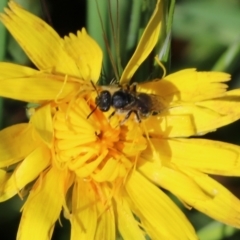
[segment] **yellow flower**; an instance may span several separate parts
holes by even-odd
[[[32,184],[31,190],[22,211],[22,217],[18,232],[18,239],[50,239],[56,222],[63,208],[65,218],[69,218],[71,225],[71,239],[115,239],[117,230],[124,239],[145,239],[146,234],[155,239],[197,239],[194,229],[181,211],[159,187],[163,188],[173,193],[188,207],[193,207],[217,220],[236,227],[240,227],[240,201],[226,189],[207,174],[213,174],[229,176],[240,176],[240,147],[230,144],[202,139],[187,139],[183,137],[205,134],[240,118],[239,104],[240,90],[226,91],[225,82],[231,78],[228,74],[217,72],[198,72],[194,69],[188,69],[169,75],[160,81],[152,81],[138,86],[138,91],[157,94],[161,97],[163,111],[156,116],[151,116],[138,124],[132,116],[123,125],[119,124],[124,117],[116,115],[108,120],[110,112],[104,113],[97,108],[89,119],[87,117],[95,107],[96,94],[90,81],[97,82],[101,70],[102,52],[94,40],[90,38],[84,29],[76,35],[71,34],[64,39],[60,38],[54,30],[43,21],[24,10],[15,3],[10,1],[9,6],[1,16],[1,20],[19,43],[39,70],[8,63],[0,63],[0,95],[28,102],[38,103],[40,107],[28,109],[31,117],[29,122],[8,127],[0,132],[0,201],[4,201],[17,194],[21,197],[25,186]],[[156,43],[161,26],[161,4],[159,0],[152,17],[132,58],[122,74],[120,83],[128,83],[138,67],[146,58]]]

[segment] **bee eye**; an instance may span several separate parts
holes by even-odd
[[[104,112],[109,110],[111,105],[111,95],[109,91],[102,91],[96,99],[95,101],[97,106],[98,106],[100,110]]]

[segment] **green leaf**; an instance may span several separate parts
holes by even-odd
[[[0,61],[3,61],[5,57],[6,51],[6,38],[7,34],[6,29],[3,25],[4,24],[0,23],[0,54]],[[4,99],[0,98],[0,129],[2,128],[3,118],[3,100]],[[7,0],[1,0],[0,3],[0,12],[2,12],[4,8],[7,4]]]
[[[154,10],[157,1],[147,0],[130,1],[128,0],[118,0],[114,1],[108,0],[99,1],[93,0],[87,0],[87,29],[91,37],[93,37],[98,43],[103,51],[104,56],[103,65],[103,72],[108,74],[107,79],[103,79],[102,81],[105,85],[112,80],[113,76],[118,80],[122,73],[122,67],[125,67],[131,57],[148,22]],[[154,56],[161,50],[166,38],[166,31],[170,32],[172,20],[174,4],[175,0],[163,0],[166,4],[166,9],[164,11],[168,20],[168,26],[164,27],[165,33],[161,34],[158,46],[154,55],[149,56],[148,60],[143,63],[139,72],[135,77],[135,79],[140,80],[140,79],[145,80],[150,76],[150,72],[153,70]],[[164,59],[168,58],[170,46],[170,42],[168,39],[166,50],[164,53]],[[104,40],[104,34],[108,41],[106,48],[106,43]],[[110,54],[112,55],[113,62],[111,65]],[[168,13],[169,5],[172,10]],[[149,68],[150,65],[151,71]]]
[[[230,226],[227,226],[221,223],[217,222],[211,222],[203,228],[198,231],[197,233],[200,239],[201,240],[211,239],[212,240],[219,240],[224,238],[233,236],[233,234],[238,230]]]
[[[240,44],[238,41],[237,43],[230,45],[226,51],[220,56],[215,64],[212,69],[212,70],[217,71],[233,71],[234,68],[238,68],[239,67],[240,55]]]

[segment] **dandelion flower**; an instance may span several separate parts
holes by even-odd
[[[9,7],[1,16],[1,20],[18,42],[39,70],[8,63],[0,63],[0,92],[1,96],[39,104],[38,107],[29,109],[30,117],[29,123],[18,124],[0,131],[0,201],[5,201],[17,194],[21,197],[25,186],[31,185],[31,189],[23,208],[17,239],[50,239],[56,222],[60,217],[61,210],[71,223],[71,239],[115,239],[118,231],[126,239],[144,239],[147,234],[153,239],[197,239],[194,229],[181,211],[163,191],[164,188],[176,195],[186,206],[195,208],[217,220],[236,227],[240,227],[240,202],[235,196],[208,175],[213,174],[229,176],[240,176],[240,147],[228,143],[199,139],[185,138],[191,136],[205,134],[240,118],[239,106],[240,90],[227,91],[225,82],[231,78],[228,74],[217,72],[198,72],[194,69],[186,69],[167,76],[160,81],[154,81],[139,85],[137,91],[160,95],[164,110],[156,116],[151,116],[139,123],[132,116],[121,126],[122,116],[115,115],[108,121],[109,112],[104,113],[97,109],[87,118],[95,107],[96,92],[93,88],[91,82],[97,83],[101,71],[102,53],[95,41],[88,35],[85,29],[62,39],[53,29],[40,19],[27,12],[11,0]],[[143,62],[156,43],[161,27],[161,5],[159,0],[154,12],[144,32],[137,49],[130,60],[121,77],[120,83],[128,83],[139,65]]]

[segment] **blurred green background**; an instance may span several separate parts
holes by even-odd
[[[174,17],[171,35],[169,29],[164,28],[156,50],[157,54],[161,52],[163,46],[169,45],[171,50],[168,60],[166,56],[162,59],[167,69],[168,73],[185,68],[195,68],[208,71],[212,70],[225,71],[232,74],[232,80],[229,85],[230,88],[240,87],[240,0],[177,0],[175,8]],[[111,0],[111,7],[108,1],[102,0],[99,3],[99,9],[105,30],[108,37],[111,50],[118,60],[121,55],[121,62],[124,67],[132,54],[140,36],[150,17],[155,3],[153,0],[119,0],[118,12],[116,5],[116,0]],[[55,0],[17,0],[23,7],[38,15],[50,23],[58,33],[62,36],[86,27],[90,35],[94,37],[105,51],[104,55],[108,56],[102,36],[102,32],[96,6],[95,0]],[[240,239],[240,231],[217,222],[194,210],[187,210],[172,196],[174,200],[185,213],[196,229],[201,240]],[[20,216],[19,210],[23,203],[18,196],[8,201],[0,204],[0,239],[15,240]],[[0,61],[9,61],[34,67],[23,52],[0,23]],[[27,121],[25,114],[25,103],[15,101],[8,99],[0,100],[0,124],[1,128],[14,124]],[[206,138],[240,144],[240,120],[229,126],[224,127],[213,133],[207,134]],[[155,55],[151,54],[148,60],[137,74],[137,79],[144,80],[161,75],[153,66],[153,59]],[[215,177],[239,198],[240,196],[240,181],[236,178]],[[69,239],[69,231],[70,227],[68,221],[64,221],[62,216],[63,228],[57,223],[53,238],[61,240]],[[114,71],[107,57],[104,61],[104,72],[101,83],[108,83],[114,76]],[[110,26],[110,17],[114,25],[114,29],[119,28],[119,51],[113,52],[117,49]],[[8,0],[0,0],[0,6],[1,12]],[[170,1],[165,0],[167,6],[164,12],[167,14]],[[117,16],[119,16],[119,26],[117,22]],[[121,66],[119,70],[121,74]]]

